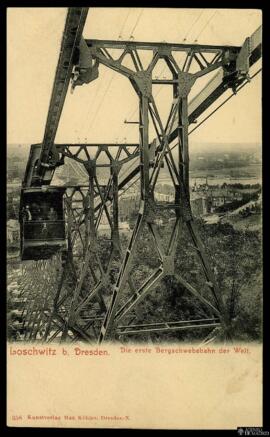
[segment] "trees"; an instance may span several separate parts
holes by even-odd
[[[236,230],[229,224],[206,225],[199,219],[197,224],[201,237],[205,244],[207,253],[211,261],[219,288],[224,300],[227,313],[232,325],[232,334],[235,339],[246,340],[258,340],[261,336],[262,310],[262,293],[261,280],[262,260],[261,239],[258,231],[244,231]],[[181,286],[174,276],[168,276],[138,304],[140,323],[146,323],[171,320],[191,320],[195,318],[206,318],[212,315],[208,308]],[[186,232],[180,238],[176,253],[175,266],[176,270],[209,300],[213,299],[205,282],[200,261]],[[136,261],[135,285],[137,286],[149,276],[158,263],[154,256],[154,247],[151,243],[151,239],[145,234],[139,243]],[[201,332],[195,331],[179,331],[168,333],[151,334],[151,341],[175,341],[184,340],[191,341],[201,337]],[[162,231],[165,241],[169,239],[169,227],[163,227]]]
[[[235,230],[231,225],[219,223],[217,225],[207,226],[200,225],[200,231],[206,244],[208,250],[212,255],[212,259],[217,275],[216,275],[219,287],[224,298],[227,310],[232,321],[234,337],[242,340],[257,339],[261,338],[262,308],[262,252],[261,233],[257,231],[243,230]]]

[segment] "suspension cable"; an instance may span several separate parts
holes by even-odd
[[[133,38],[133,33],[135,30],[139,22],[141,17],[144,10],[144,9],[143,7],[138,17],[132,30],[130,34],[130,39]]]
[[[208,119],[220,108],[236,94],[234,93],[233,93],[226,99],[216,108],[206,117],[195,127],[188,133],[190,134],[196,130],[200,126]],[[262,68],[259,69],[259,70],[250,77],[250,79],[243,83],[236,91],[237,92],[241,90],[245,85],[249,83],[249,81],[259,74],[262,70]]]
[[[102,97],[97,109],[90,123],[90,126],[92,126],[101,108],[103,102],[105,98],[110,87],[114,77],[115,77],[115,72],[113,72],[109,82]],[[131,32],[131,36],[132,34],[138,25],[141,17],[144,10],[144,7],[141,11]],[[123,31],[124,27],[128,17],[130,10],[129,11],[126,17],[122,26],[122,30],[120,31]],[[118,38],[119,40],[119,37]]]
[[[183,41],[186,41],[188,35],[194,27],[195,25],[199,20],[203,14],[205,10],[203,9],[199,15],[195,20],[189,30],[188,30],[183,38]]]
[[[128,7],[128,12],[125,19],[123,24],[119,32],[119,34],[118,39],[122,39],[122,33],[124,29],[125,25],[130,14],[131,9],[129,8]]]
[[[199,33],[195,39],[194,42],[197,42],[199,37],[205,30],[214,17],[218,11],[216,10],[213,14],[208,20]]]

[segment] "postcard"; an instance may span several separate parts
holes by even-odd
[[[262,131],[261,84],[262,62],[262,11],[258,9],[91,7],[11,7],[7,9],[7,352],[7,427],[47,428],[186,429],[234,429],[239,435],[264,434],[262,412]]]

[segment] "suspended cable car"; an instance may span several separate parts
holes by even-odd
[[[65,251],[67,247],[64,213],[63,196],[65,191],[65,187],[55,187],[48,186],[44,187],[37,187],[23,188],[21,191],[20,214],[21,248],[21,260],[36,260],[47,259],[60,250]]]

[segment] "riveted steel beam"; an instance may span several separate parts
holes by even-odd
[[[189,44],[168,43],[158,42],[153,42],[125,41],[102,40],[90,39],[85,39],[86,43],[89,48],[102,48],[106,47],[106,49],[112,48],[113,49],[125,49],[127,46],[129,49],[144,50],[154,50],[158,51],[162,54],[166,54],[172,51],[182,51],[186,52],[192,50],[199,52],[202,51],[208,53],[214,53],[221,50],[232,50],[236,52],[240,51],[241,47],[237,46],[225,45],[211,45]]]
[[[46,184],[50,183],[52,176],[52,170],[57,165],[58,159],[58,155],[54,145],[54,141],[70,81],[73,67],[76,63],[76,52],[80,43],[81,38],[88,11],[88,8],[72,7],[68,9],[61,45],[59,57],[55,75],[52,93],[50,101],[46,124],[42,144],[41,152],[36,166],[32,168],[32,173],[26,175],[25,180],[26,186]]]

